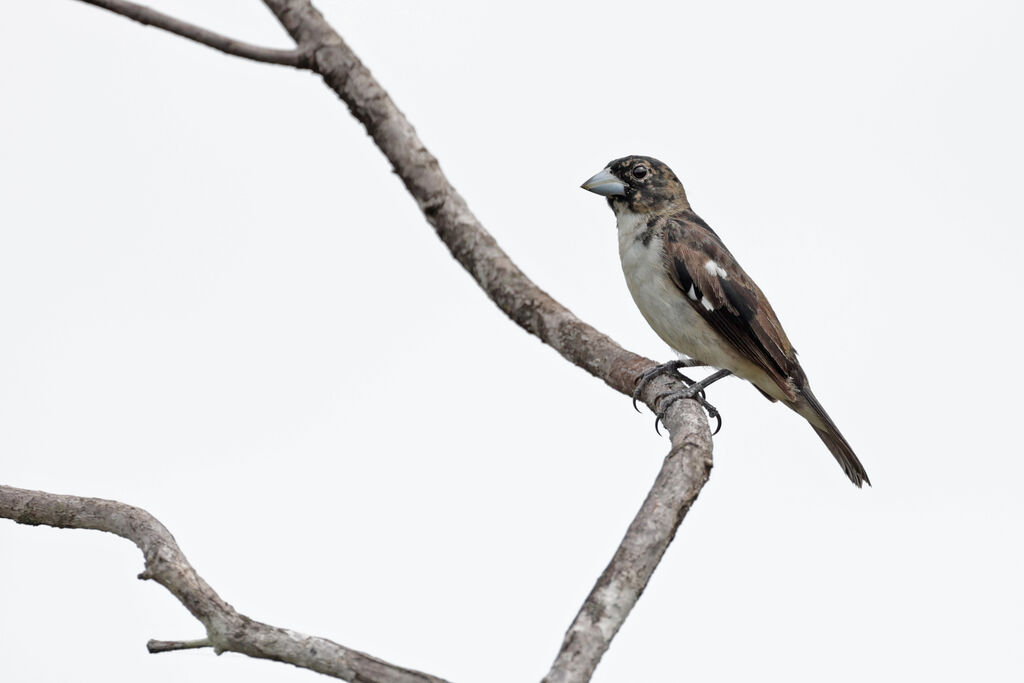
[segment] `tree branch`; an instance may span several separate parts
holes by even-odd
[[[427,150],[413,128],[382,87],[309,0],[263,0],[298,44],[307,62],[268,61],[312,68],[338,94],[380,148],[445,245],[498,307],[516,323],[559,352],[562,356],[627,396],[632,392],[637,376],[655,362],[628,351],[574,315],[525,276],[479,222],[439,168],[438,160]],[[599,579],[567,633],[561,649],[545,681],[555,683],[587,681],[647,583],[682,520],[710,475],[712,441],[705,416],[695,402],[687,400],[673,403],[664,419],[673,444],[655,484],[612,560]],[[300,635],[254,622],[238,614],[206,586],[182,557],[181,582],[170,585],[148,569],[206,626],[213,647],[284,661],[353,681],[353,656],[382,668],[384,676],[395,670],[413,678],[399,679],[360,674],[368,681],[437,680],[428,676],[395,668],[325,640]],[[139,6],[117,0],[84,0],[232,53],[256,59],[254,53],[265,49],[239,44]],[[683,387],[679,380],[662,376],[645,386],[641,399],[653,409],[659,394]],[[315,667],[302,663],[301,650],[281,650],[291,637],[317,642]],[[180,554],[166,530],[141,510],[106,501],[56,497],[124,508],[145,516],[166,534],[175,553]],[[67,524],[30,517],[16,521],[96,528],[87,524]],[[0,487],[0,494],[10,491],[37,496],[51,496]],[[325,643],[339,663],[326,660]],[[0,499],[0,517],[6,515]]]
[[[562,356],[624,394],[632,394],[638,374],[655,362],[628,351],[580,319],[531,281],[498,245],[444,175],[439,164],[385,90],[309,0],[263,0],[297,43],[315,46],[314,68],[363,124],[449,250],[499,308],[516,323],[558,351]],[[587,681],[646,585],[680,523],[710,474],[712,443],[706,417],[694,401],[678,401],[670,407],[666,422],[674,444],[656,483],[616,553],[571,626],[547,681]],[[678,383],[675,379],[660,378],[646,387],[641,399],[654,410],[656,397]]]
[[[642,593],[683,519],[710,475],[712,440],[707,421],[699,411],[688,411],[675,417],[675,422],[670,426],[672,446],[652,488],[611,561],[598,580],[567,632],[560,650],[544,683],[582,683],[589,681],[599,661]]]
[[[445,176],[436,158],[428,151],[415,130],[383,88],[309,0],[264,0],[298,44],[313,46],[313,68],[347,105],[386,157],[444,244],[498,307],[516,323],[560,353],[565,358],[624,394],[632,394],[638,374],[654,365],[654,361],[628,351],[580,319],[531,281],[516,265],[489,234]],[[648,405],[667,387],[653,381],[641,396]],[[682,382],[673,382],[672,386],[683,388]]]
[[[365,683],[445,683],[443,679],[395,666],[328,640],[257,622],[239,613],[219,596],[194,570],[170,533],[158,520],[144,510],[114,501],[31,491],[0,485],[0,516],[22,524],[106,531],[130,540],[143,552],[145,569],[138,578],[152,579],[170,591],[207,630],[207,638],[202,641],[173,641],[169,644],[151,640],[150,651],[162,651],[209,645],[219,652],[232,651],[254,657],[280,661],[345,680]]]
[[[143,24],[157,27],[232,55],[257,61],[282,65],[303,69],[311,68],[311,51],[302,48],[294,49],[275,49],[236,40],[170,16],[145,6],[123,0],[80,0],[83,2],[94,5],[124,16]]]

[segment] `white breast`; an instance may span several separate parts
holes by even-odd
[[[663,241],[657,229],[649,237],[645,246],[643,237],[646,230],[648,217],[625,210],[616,210],[620,258],[627,285],[634,301],[647,321],[657,334],[676,352],[716,367],[728,369],[741,376],[762,375],[761,371],[733,351],[704,320],[670,278],[663,259]]]

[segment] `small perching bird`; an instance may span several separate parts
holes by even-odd
[[[700,382],[692,382],[686,389],[663,397],[661,407],[678,398],[696,398],[708,384],[730,373],[749,381],[771,401],[780,401],[806,419],[834,456],[852,482],[859,487],[870,480],[853,450],[815,397],[790,342],[766,297],[740,266],[711,227],[692,211],[681,182],[665,164],[651,157],[631,156],[615,160],[583,184],[582,188],[606,197],[617,219],[619,251],[626,282],[637,307],[657,334],[679,355],[681,360],[666,363],[642,375],[636,393],[655,375],[682,367],[705,366],[722,369]]]

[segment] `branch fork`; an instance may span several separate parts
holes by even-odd
[[[512,320],[573,363],[625,395],[632,395],[639,375],[657,364],[626,349],[578,318],[525,276],[474,216],[392,99],[309,0],[263,0],[297,44],[293,49],[269,48],[239,41],[126,0],[80,0],[238,57],[314,71],[338,94],[374,140],[446,246],[493,302]],[[168,589],[205,628],[206,638],[177,641],[150,640],[147,646],[152,653],[211,647],[218,653],[229,651],[279,661],[349,681],[364,683],[444,683],[443,679],[394,665],[331,641],[258,622],[237,612],[196,573],[168,530],[145,510],[114,501],[31,491],[0,485],[0,515],[23,524],[103,530],[133,541],[143,553],[146,566],[139,579],[151,579]],[[599,661],[643,591],[680,524],[710,475],[712,442],[707,420],[697,401],[680,400],[667,407],[662,421],[670,433],[671,448],[649,493],[616,552],[570,626],[544,683],[582,683],[589,680]],[[659,376],[644,385],[639,398],[655,411],[657,396],[686,388],[678,378]]]

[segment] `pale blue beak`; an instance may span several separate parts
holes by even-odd
[[[626,187],[624,183],[611,173],[609,169],[606,168],[601,171],[586,181],[581,185],[582,189],[604,196],[611,196],[624,195]]]

